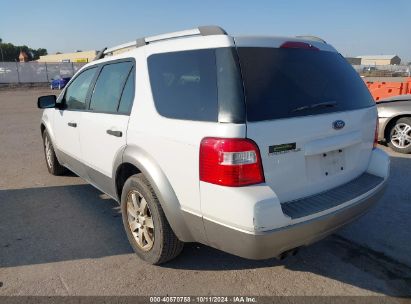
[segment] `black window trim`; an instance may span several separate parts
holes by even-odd
[[[135,65],[133,65],[125,79],[121,93],[119,99],[117,106],[117,110],[116,113],[122,115],[130,115],[132,107],[133,107],[135,96],[135,85],[136,81],[135,72]],[[119,112],[119,110],[126,85],[129,79],[134,72],[134,80],[132,89],[132,93],[133,99],[127,111],[123,112]]]
[[[88,67],[80,72],[77,76],[70,81],[69,85],[80,75],[84,72],[93,68],[97,68],[89,87],[88,91],[86,95],[85,105],[85,109],[68,109],[64,108],[60,110],[69,111],[106,114],[119,115],[130,116],[131,112],[134,102],[134,98],[129,109],[127,112],[118,112],[119,107],[121,99],[124,89],[126,83],[131,74],[131,73],[135,73],[135,59],[131,57],[129,58],[123,58],[104,62]],[[108,65],[122,62],[131,62],[132,64],[127,76],[122,84],[122,90],[118,101],[117,102],[117,112],[109,111],[100,111],[90,110],[91,95],[94,91],[97,80],[103,68]],[[133,96],[135,96],[136,77],[134,77],[133,90]],[[68,86],[64,90],[64,95],[62,99],[64,106],[66,106],[65,99],[66,89]]]

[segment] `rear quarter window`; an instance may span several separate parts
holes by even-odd
[[[344,111],[359,109],[373,106],[374,102],[362,79],[340,54],[332,52],[297,49],[289,49],[257,47],[239,47],[237,50],[239,58],[245,90],[247,121],[259,121]],[[311,109],[306,107],[315,104],[320,103],[336,103],[331,107],[319,107]],[[298,108],[307,108],[304,110],[294,111]]]
[[[165,117],[177,119],[204,121],[217,121],[218,117],[218,99],[215,54],[215,49],[198,50],[155,54],[148,57],[148,64],[151,87],[154,100],[155,106],[159,114]]]

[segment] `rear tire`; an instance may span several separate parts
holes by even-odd
[[[144,175],[140,173],[129,177],[123,187],[121,199],[121,207],[123,223],[129,242],[136,253],[139,257],[150,264],[157,265],[170,261],[181,253],[184,244],[176,236],[170,226],[166,218],[160,203],[151,185]]]
[[[387,142],[388,146],[393,150],[400,153],[407,154],[411,153],[411,117],[403,117],[394,122],[391,127],[388,131]]]
[[[55,151],[50,138],[46,130],[43,133],[43,142],[45,157],[47,168],[50,174],[58,176],[66,174],[68,170],[65,167],[60,164],[56,156]]]

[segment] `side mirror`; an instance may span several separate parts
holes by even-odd
[[[56,95],[45,95],[47,96],[42,96],[38,98],[37,106],[41,109],[51,108],[55,108],[56,106]]]

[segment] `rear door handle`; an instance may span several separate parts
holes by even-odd
[[[77,127],[77,123],[73,122],[68,122],[68,126],[71,127],[77,128],[75,127]]]
[[[107,134],[118,137],[122,137],[122,133],[121,131],[117,131],[111,130],[110,129],[106,131],[107,133]]]

